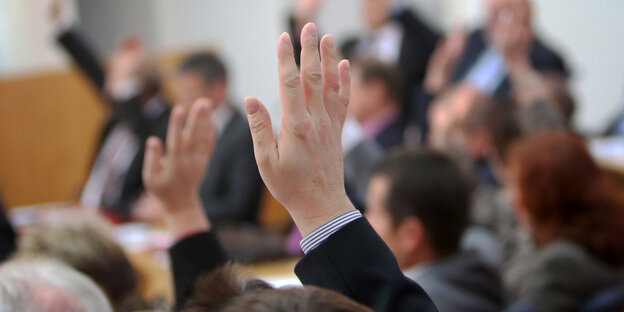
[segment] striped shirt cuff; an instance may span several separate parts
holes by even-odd
[[[302,250],[306,254],[318,246],[330,236],[337,231],[349,223],[353,221],[362,217],[362,215],[359,210],[354,210],[343,214],[337,217],[326,223],[312,232],[304,238],[302,240],[300,243]]]

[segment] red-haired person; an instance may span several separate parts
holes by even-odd
[[[516,212],[519,222],[529,228],[534,246],[532,250],[512,263],[505,275],[511,303],[523,302],[530,305],[537,311],[573,311],[601,291],[624,283],[623,265],[624,261],[624,199],[593,160],[581,138],[571,133],[562,131],[543,131],[517,142],[510,151],[507,170],[509,186],[513,195]]]

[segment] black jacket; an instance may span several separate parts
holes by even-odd
[[[338,292],[377,311],[438,311],[422,288],[404,276],[391,252],[365,219],[361,218],[350,223],[332,235],[324,242],[305,256],[296,266],[295,272],[303,284],[318,286]],[[190,296],[196,279],[200,274],[208,272],[224,264],[228,260],[212,232],[205,232],[186,237],[173,246],[170,251],[178,305],[183,302]]]
[[[88,79],[107,105],[109,119],[107,120],[100,137],[98,148],[99,151],[111,130],[120,122],[127,122],[132,128],[140,144],[139,150],[134,157],[125,176],[120,196],[114,202],[103,203],[106,209],[119,217],[128,218],[133,203],[140,195],[143,189],[142,178],[142,170],[145,147],[145,142],[149,136],[156,136],[164,140],[166,135],[170,110],[169,102],[161,95],[156,100],[162,101],[162,110],[153,114],[147,114],[143,113],[144,100],[137,96],[122,102],[114,102],[104,95],[104,87],[106,75],[98,59],[85,42],[72,29],[63,33],[57,38],[59,43],[71,56],[73,60]]]
[[[437,311],[436,307],[421,287],[403,275],[392,253],[365,218],[361,218],[350,223],[332,235],[320,245],[308,253],[297,265],[295,269],[296,274],[304,285],[312,285],[334,290],[377,311]]]
[[[234,114],[225,127],[216,144],[207,172],[200,189],[200,196],[207,213],[213,225],[220,225],[226,223],[255,222],[258,212],[260,197],[263,185],[255,160],[251,135],[247,121],[236,109]]]

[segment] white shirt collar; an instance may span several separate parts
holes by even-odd
[[[213,112],[212,117],[212,121],[215,127],[218,136],[221,136],[227,125],[235,113],[234,110],[229,103],[225,102],[217,106],[217,107]]]

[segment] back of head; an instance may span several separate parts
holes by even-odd
[[[526,214],[527,220],[533,229],[533,237],[537,244],[545,244],[556,239],[567,239],[582,245],[599,258],[611,263],[622,263],[624,259],[624,245],[620,243],[624,234],[624,200],[592,158],[587,149],[584,140],[570,132],[550,130],[537,133],[520,141],[513,146],[510,155],[508,167],[512,185],[518,195],[518,208]]]
[[[405,217],[414,216],[421,221],[425,229],[427,237],[436,256],[441,257],[454,253],[458,250],[461,237],[469,221],[469,207],[470,187],[467,180],[457,165],[447,157],[439,153],[425,150],[401,150],[390,153],[374,171],[374,175],[384,175],[390,180],[390,186],[385,205],[390,213],[395,224],[399,224]]]
[[[403,99],[405,90],[402,74],[400,70],[394,66],[382,62],[378,60],[370,59],[362,59],[360,60],[355,60],[354,66],[359,69],[362,80],[365,84],[371,82],[380,82],[385,88],[387,97],[392,101],[399,104]]]
[[[256,279],[245,273],[240,266],[230,263],[200,278],[197,283],[193,296],[187,303],[182,312],[230,312],[247,311],[251,312],[286,311],[304,312],[311,311],[350,312],[371,310],[335,292],[315,287],[275,289],[263,281]]]
[[[178,71],[182,73],[192,71],[200,74],[205,83],[211,83],[216,81],[220,81],[224,82],[227,81],[227,70],[222,60],[214,53],[199,53],[188,56],[184,59],[180,65]]]
[[[88,277],[59,262],[51,260],[13,260],[0,266],[0,312],[18,311],[31,312],[107,312],[112,310],[103,293]]]
[[[509,149],[514,142],[522,137],[522,131],[517,110],[517,104],[514,100],[506,99],[508,100],[484,101],[476,103],[469,109],[464,120],[462,121],[461,126],[463,133],[469,142],[472,135],[477,135],[481,132],[485,132],[489,136],[491,147],[491,153],[501,161],[505,160]]]
[[[22,259],[47,257],[59,260],[90,277],[105,291],[114,306],[119,307],[123,302],[136,294],[138,286],[134,270],[122,249],[116,242],[109,227],[103,220],[92,218],[81,217],[66,221],[57,221],[53,223],[46,223],[35,226],[25,233],[21,240],[17,256]]]

